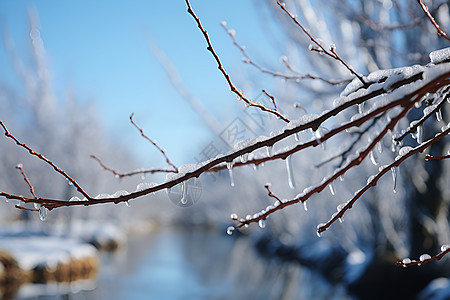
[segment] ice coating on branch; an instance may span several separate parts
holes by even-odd
[[[399,156],[404,156],[408,154],[413,148],[409,146],[406,146],[402,147],[399,151]]]
[[[431,63],[436,64],[442,63],[445,62],[450,61],[450,47],[439,50],[435,51],[434,51],[429,54],[429,56]]]
[[[153,183],[142,182],[144,183],[139,183],[137,186],[136,190],[137,192],[147,189],[151,188],[157,185],[158,184],[151,182]]]
[[[233,146],[234,150],[238,151],[251,146],[259,142],[261,142],[267,140],[267,137],[263,136],[258,136],[248,139],[239,141]]]
[[[293,120],[290,121],[283,129],[283,131],[295,128],[302,125],[306,124],[313,121],[318,118],[318,115],[316,114],[306,114],[308,115],[304,115],[297,119]]]

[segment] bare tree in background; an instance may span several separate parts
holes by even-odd
[[[109,195],[93,196],[71,175],[62,170],[49,152],[42,151],[49,159],[20,140],[7,127],[9,120],[0,123],[7,137],[50,166],[71,183],[80,194],[77,201],[47,195],[34,197],[0,191],[0,196],[26,203],[36,203],[41,212],[61,207],[126,202],[157,191],[181,185],[181,203],[187,194],[186,182],[203,174],[225,170],[229,174],[232,185],[240,185],[234,179],[237,170],[244,166],[267,166],[259,171],[273,183],[244,188],[254,191],[264,192],[271,203],[266,207],[244,212],[242,206],[230,212],[234,224],[226,229],[230,235],[238,228],[244,228],[254,223],[293,244],[307,240],[300,236],[306,225],[317,224],[317,235],[321,237],[326,230],[335,230],[329,240],[342,244],[348,253],[370,253],[374,256],[397,262],[401,266],[422,265],[441,258],[450,251],[449,204],[450,199],[448,153],[450,81],[450,51],[447,31],[449,23],[449,7],[447,1],[436,1],[428,6],[421,1],[298,1],[268,1],[266,6],[284,30],[288,40],[280,44],[285,54],[276,65],[264,66],[250,56],[251,50],[239,45],[238,32],[221,23],[234,44],[244,57],[244,62],[263,75],[273,77],[275,84],[269,88],[261,87],[269,102],[265,104],[251,98],[239,88],[220,60],[220,49],[215,49],[206,30],[188,0],[188,12],[194,19],[220,72],[231,91],[250,108],[262,111],[275,118],[270,136],[258,136],[237,142],[232,150],[200,163],[180,166],[176,169],[162,150],[169,167],[161,171],[169,173],[165,182],[149,186],[140,186],[134,191]],[[308,211],[308,216],[299,217],[298,205]],[[105,168],[114,171],[99,158],[98,162]],[[144,135],[144,131],[131,119],[132,123]],[[331,193],[324,198],[324,190]],[[230,202],[243,202],[239,199]]]

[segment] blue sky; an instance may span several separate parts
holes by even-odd
[[[164,71],[150,50],[148,40],[150,36],[165,53],[177,69],[188,88],[220,123],[225,125],[243,107],[230,92],[223,77],[219,73],[211,56],[205,49],[205,42],[192,17],[186,13],[185,1],[34,1],[17,0],[13,1],[0,1],[0,26],[8,30],[21,56],[27,58],[29,33],[27,8],[35,8],[39,17],[39,27],[51,70],[53,87],[59,97],[63,99],[68,87],[72,87],[80,101],[95,101],[101,118],[110,136],[121,143],[135,146],[131,147],[145,166],[155,162],[151,157],[147,161],[146,153],[152,146],[144,142],[130,124],[128,117],[134,112],[136,121],[145,129],[147,134],[165,148],[176,164],[188,163],[211,138],[211,132],[205,128],[203,121],[177,93],[173,88]],[[220,22],[225,20],[230,28],[236,29],[238,39],[255,58],[262,57],[269,60],[271,55],[276,61],[282,53],[276,53],[270,45],[260,25],[266,23],[257,1],[220,0],[208,1],[197,1],[193,0],[191,4],[211,36],[212,41],[226,68],[238,84],[249,67],[241,64],[242,56],[220,26]],[[14,85],[17,81],[3,43],[0,46],[0,80]]]

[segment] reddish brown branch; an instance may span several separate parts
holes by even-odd
[[[407,267],[416,265],[419,266],[423,265],[430,262],[439,260],[443,257],[448,253],[450,252],[450,247],[448,246],[443,246],[442,251],[435,255],[436,256],[431,256],[424,254],[417,260],[406,258],[401,261],[396,262],[397,266]]]
[[[64,171],[57,166],[50,160],[41,154],[35,151],[25,144],[20,142],[17,138],[10,133],[4,123],[0,120],[0,126],[3,127],[4,133],[5,131],[5,136],[6,136],[12,139],[18,146],[22,147],[27,150],[30,154],[35,156],[37,157],[48,164],[53,167],[54,170],[62,175],[73,184],[76,188],[82,195],[88,199],[92,199],[75,180],[71,177]]]
[[[27,208],[19,205],[15,205],[15,208],[28,211],[38,212],[39,210],[40,209],[32,208]]]
[[[222,22],[221,25],[230,37],[232,39],[233,45],[237,47],[241,52],[244,57],[243,61],[248,64],[249,64],[261,72],[269,75],[287,80],[294,80],[298,82],[306,79],[319,80],[331,85],[339,85],[343,83],[350,81],[348,80],[336,81],[332,81],[322,78],[318,76],[314,76],[309,74],[301,74],[298,72],[293,70],[293,68],[287,63],[286,59],[281,60],[285,66],[296,75],[289,75],[278,72],[275,72],[262,67],[253,60],[248,54],[244,46],[241,46],[236,40],[234,31],[228,29],[225,22]]]
[[[110,172],[116,176],[121,178],[126,177],[130,177],[136,175],[150,174],[159,173],[176,173],[177,171],[178,170],[168,169],[144,169],[123,173],[119,172],[116,170],[105,165],[101,160],[101,159],[94,155],[89,156],[97,161],[101,167],[105,170]]]
[[[145,134],[143,130],[135,123],[133,119],[134,113],[132,113],[130,117],[130,120],[131,122],[140,133],[142,137],[149,141],[150,142],[162,153],[166,160],[167,164],[169,164],[175,171],[176,173],[178,170],[178,168],[171,162],[163,149],[158,146],[156,142],[151,139],[147,136]]]
[[[444,32],[431,14],[428,7],[424,4],[422,0],[418,0],[418,1],[421,6],[421,7],[433,25],[436,29],[439,35],[443,37],[448,40],[450,40],[450,39],[445,32]]]
[[[316,51],[325,54],[330,57],[339,61],[355,76],[359,79],[364,86],[366,86],[366,83],[361,75],[360,75],[351,67],[336,53],[335,46],[331,46],[329,50],[324,47],[318,40],[314,38],[308,30],[297,20],[296,16],[289,11],[286,7],[285,3],[281,3],[280,0],[277,0],[277,3],[284,12],[295,22],[314,44],[316,44],[318,48],[311,48],[312,51]]]
[[[425,159],[426,161],[431,160],[440,160],[449,159],[450,157],[450,153],[449,155],[441,156],[433,156],[429,154],[428,153],[425,157]]]
[[[278,110],[276,102],[275,97],[271,95],[264,89],[261,91],[268,97],[269,97],[272,102],[274,106],[274,109],[277,110]]]
[[[270,188],[270,184],[266,184],[264,187],[266,188],[268,192],[268,196],[273,198],[281,202],[281,200],[274,194],[273,193]]]
[[[34,188],[29,179],[25,173],[23,169],[23,165],[21,164],[19,164],[15,167],[18,169],[19,169],[25,181],[29,187],[30,189],[31,194],[33,195],[36,200],[37,198],[37,197],[35,193]]]
[[[207,44],[207,50],[211,53],[217,64],[218,68],[226,80],[229,86],[231,91],[234,93],[241,99],[249,106],[257,107],[263,111],[274,114],[275,115],[284,121],[288,123],[289,119],[277,111],[273,109],[268,108],[261,104],[253,102],[244,95],[232,82],[229,75],[225,70],[221,62],[219,57],[213,48],[211,41],[207,32],[203,27],[199,19],[192,9],[189,0],[185,0],[188,8],[187,11],[194,19],[196,22],[198,27],[202,33],[204,37]]]

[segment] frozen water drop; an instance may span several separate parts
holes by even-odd
[[[271,146],[267,146],[266,148],[267,152],[267,156],[270,157],[273,155],[273,147]]]
[[[441,122],[442,120],[442,112],[440,108],[437,112],[436,110],[436,118],[438,122]]]
[[[258,226],[261,228],[265,228],[266,226],[265,220],[261,219],[258,221]]]
[[[444,252],[448,250],[449,248],[450,250],[450,245],[446,244],[445,244],[441,246],[441,252]]]
[[[33,203],[34,208],[38,210],[40,209],[41,205],[42,204],[37,203]]]
[[[292,155],[291,155],[286,158],[286,165],[288,178],[288,182],[289,186],[291,189],[295,189],[295,182],[292,167]]]
[[[72,202],[74,202],[81,201],[79,197],[74,196],[72,197],[71,197],[69,201]]]
[[[234,187],[235,185],[234,179],[233,170],[232,171],[233,167],[232,162],[227,162],[227,166],[229,173],[231,187]]]
[[[407,264],[411,263],[411,259],[409,258],[404,258],[402,261],[403,264]]]
[[[397,171],[395,166],[393,167],[391,167],[391,171],[393,180],[393,192],[396,193],[397,185]]]
[[[228,230],[226,231],[228,235],[232,235],[234,230],[236,229],[232,226],[230,226],[226,229]]]
[[[381,154],[383,151],[382,145],[380,140],[377,144],[377,148],[379,153]]]
[[[130,205],[128,201],[125,201],[125,205],[128,207],[130,207]]]
[[[303,201],[303,206],[305,211],[308,211],[308,209],[306,201]]]
[[[249,155],[248,153],[245,153],[240,156],[240,160],[242,163],[246,163],[248,159]]]
[[[180,201],[182,204],[186,204],[188,200],[187,189],[186,181],[183,181],[182,184],[181,189],[181,193],[182,197]]]
[[[422,262],[431,258],[432,257],[428,254],[422,254],[419,258],[420,261]]]
[[[377,157],[374,150],[371,150],[369,156],[371,161],[373,165],[376,165],[374,166],[378,165]]]
[[[336,193],[333,182],[332,181],[329,185],[330,193],[334,196]]]
[[[344,219],[343,217],[339,217],[338,219],[340,223],[343,223]]]
[[[232,213],[230,216],[231,219],[233,220],[237,220],[238,218],[237,214],[236,213]]]
[[[342,183],[344,180],[344,176],[342,175],[340,175],[339,178]]]
[[[41,221],[45,221],[47,217],[48,211],[48,210],[45,206],[41,206],[39,209],[39,217]]]
[[[317,225],[317,231],[316,233],[319,238],[322,236],[321,228],[326,225],[323,223],[321,223]]]

